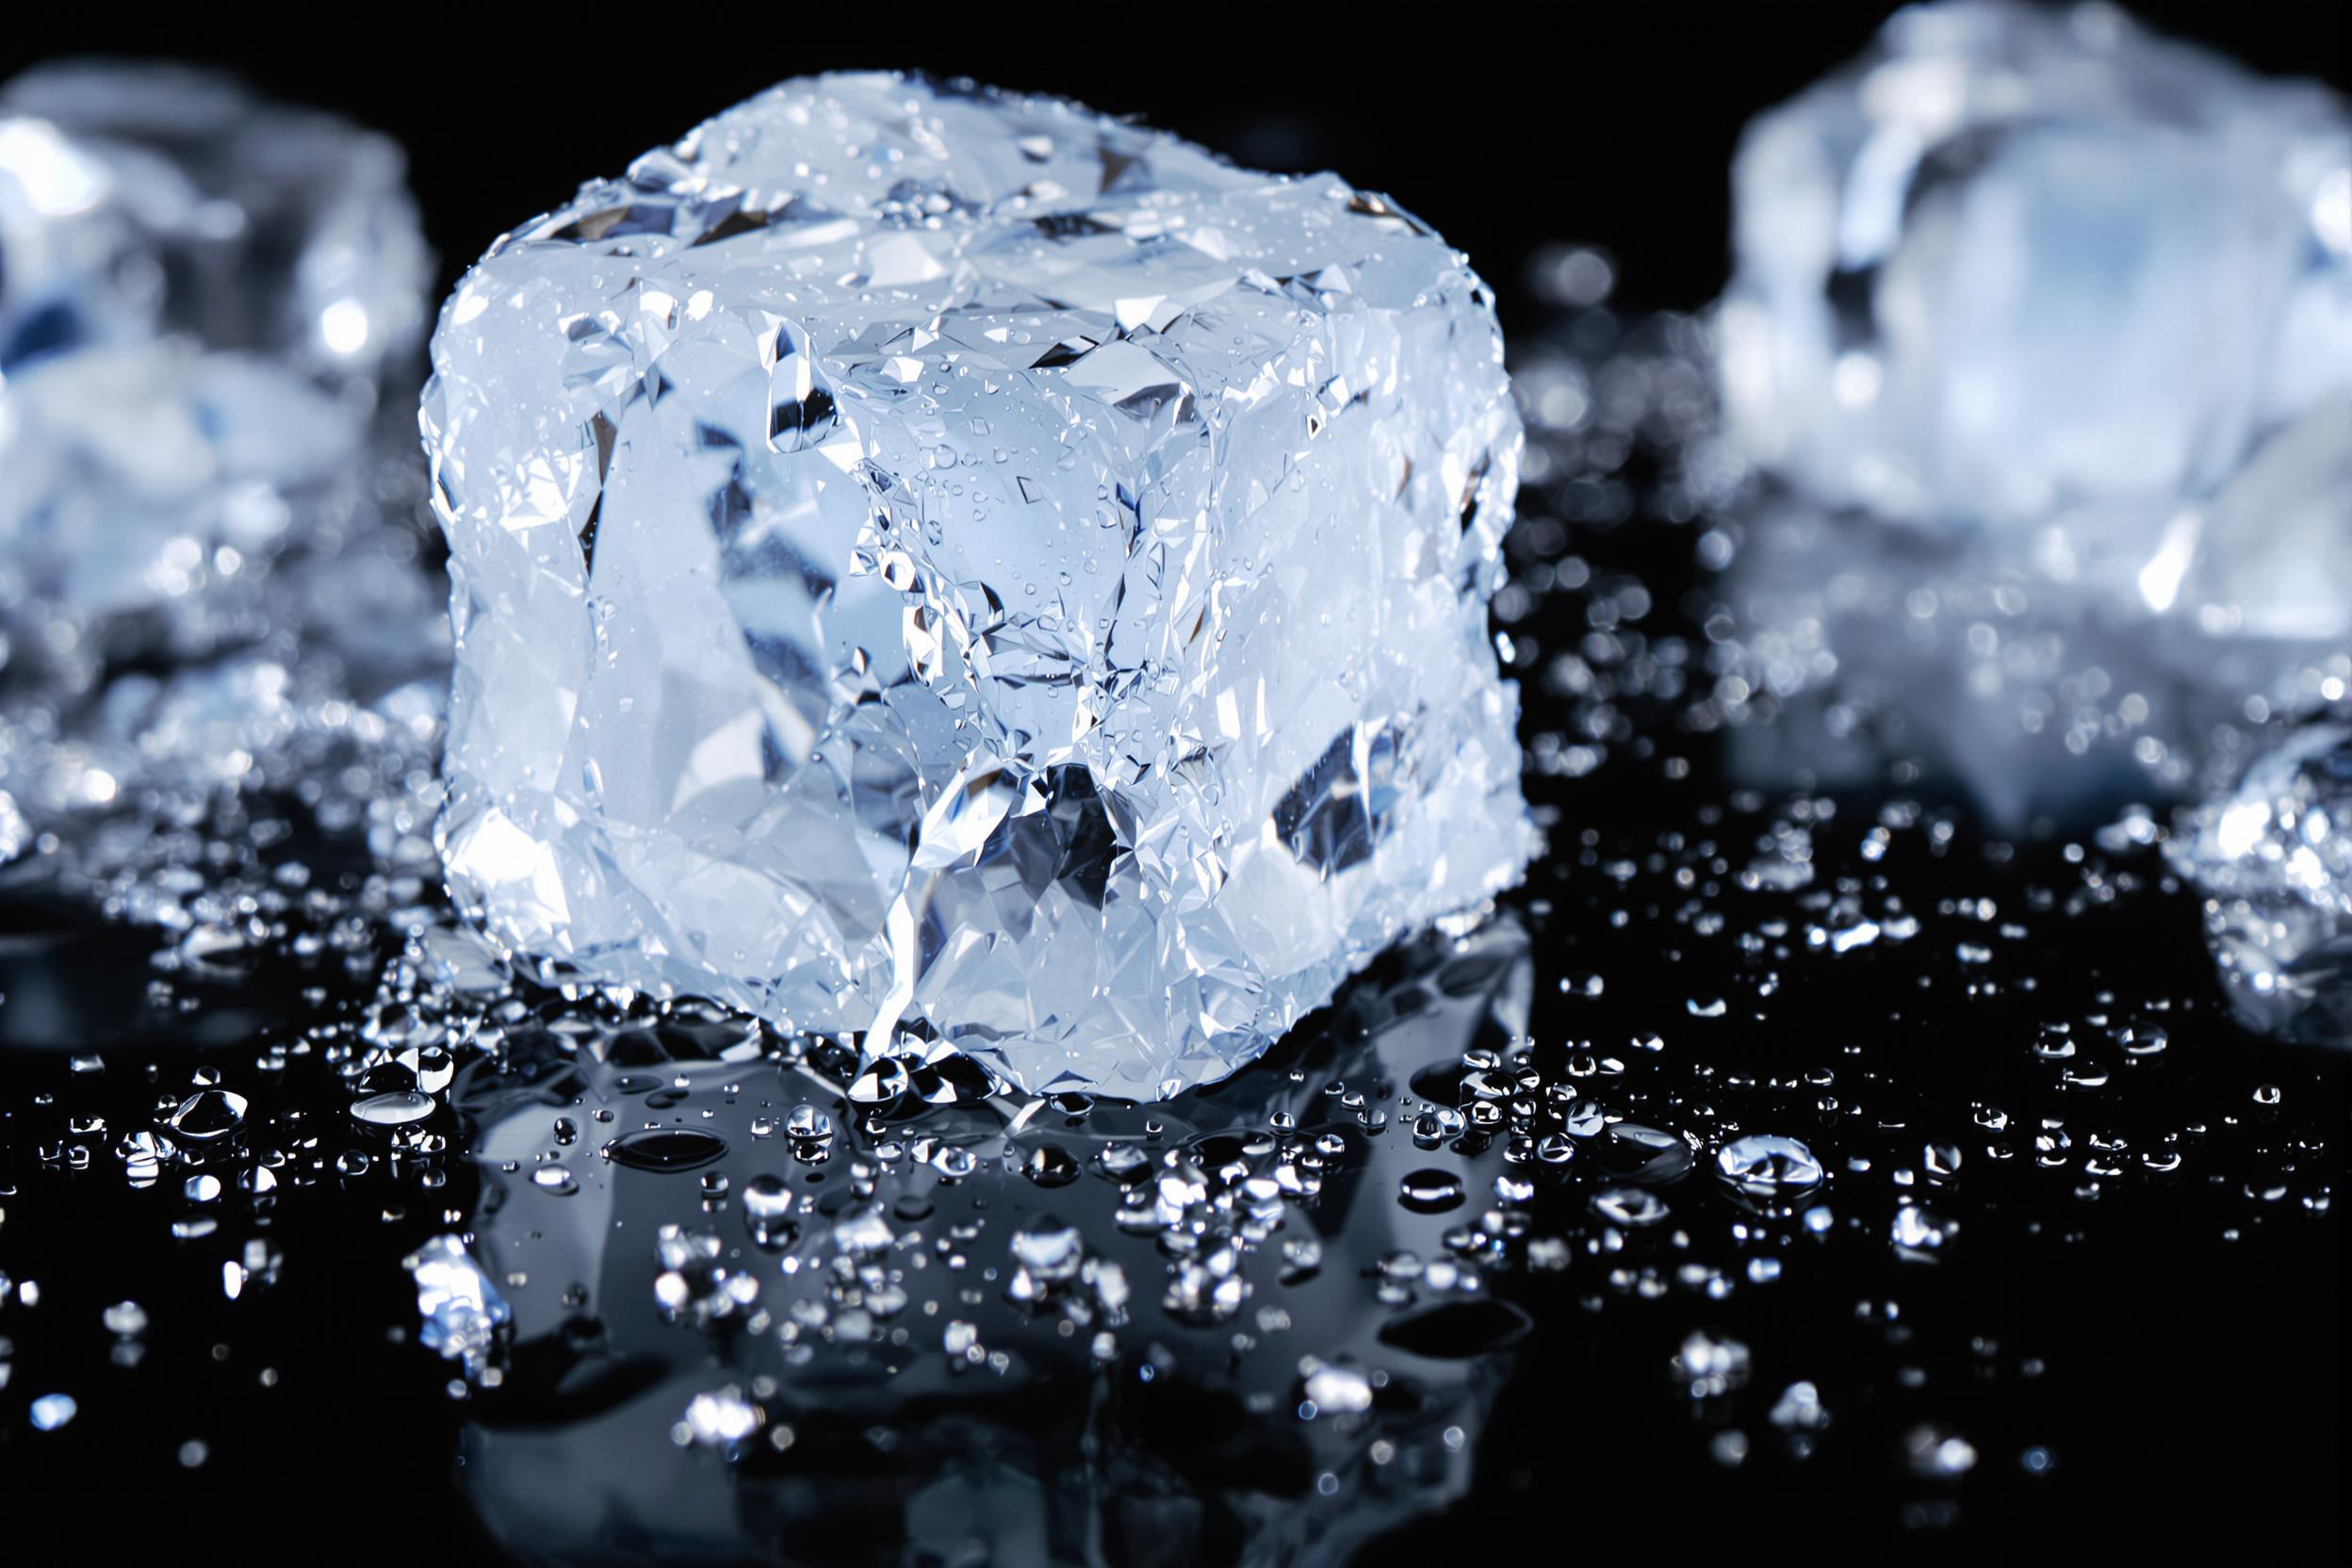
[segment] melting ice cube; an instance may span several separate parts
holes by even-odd
[[[507,944],[646,991],[707,994],[800,1029],[862,1031],[870,1055],[951,1043],[1024,1087],[1155,1098],[1233,1072],[1397,936],[1512,882],[1535,842],[1519,792],[1514,692],[1499,681],[1485,622],[1520,451],[1489,294],[1461,256],[1398,206],[1327,175],[1294,180],[1237,170],[1184,142],[1063,103],[867,74],[789,81],[502,239],[458,287],[437,330],[422,422],[452,560],[459,653],[444,843],[453,889]]]

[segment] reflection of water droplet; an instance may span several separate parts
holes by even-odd
[[[135,1302],[125,1300],[105,1308],[102,1317],[105,1327],[115,1335],[127,1337],[142,1333],[148,1326],[148,1315]]]
[[[1016,1261],[1029,1273],[1047,1281],[1067,1279],[1075,1273],[1084,1256],[1083,1238],[1076,1227],[1055,1217],[1042,1215],[1015,1231],[1009,1247]]]
[[[836,1248],[848,1256],[868,1256],[886,1250],[894,1239],[878,1205],[864,1202],[844,1210],[834,1223],[832,1234]]]
[[[1317,1414],[1351,1414],[1370,1410],[1375,1393],[1365,1374],[1357,1367],[1313,1363],[1301,1381],[1305,1401],[1298,1413],[1309,1420]]]
[[[1677,1374],[1694,1398],[1713,1398],[1745,1384],[1750,1372],[1751,1355],[1747,1345],[1738,1340],[1695,1330],[1684,1339],[1678,1359]]]
[[[1751,1135],[1730,1141],[1718,1152],[1715,1162],[1720,1177],[1741,1191],[1759,1198],[1807,1191],[1822,1182],[1824,1169],[1809,1149],[1798,1140],[1774,1135]]]
[[[77,1402],[70,1396],[62,1394],[49,1394],[32,1400],[30,1409],[32,1423],[37,1429],[47,1432],[58,1429],[73,1420],[78,1410]]]
[[[1453,1172],[1433,1168],[1425,1168],[1406,1174],[1400,1184],[1400,1200],[1404,1206],[1414,1211],[1428,1213],[1443,1212],[1458,1206],[1463,1201],[1464,1192],[1461,1180]]]
[[[619,1136],[604,1146],[604,1154],[617,1164],[640,1170],[665,1172],[695,1168],[718,1159],[727,1152],[725,1140],[717,1135],[694,1127],[648,1128]]]
[[[1813,1431],[1828,1425],[1829,1416],[1821,1400],[1816,1385],[1810,1381],[1800,1381],[1789,1384],[1772,1407],[1768,1418],[1773,1425],[1786,1430]]]
[[[1595,1193],[1591,1200],[1591,1206],[1595,1214],[1618,1225],[1628,1227],[1643,1227],[1658,1223],[1666,1217],[1669,1211],[1665,1202],[1654,1194],[1639,1188],[1610,1188]]]
[[[1899,1211],[1892,1225],[1892,1238],[1899,1254],[1913,1261],[1932,1261],[1934,1254],[1945,1246],[1958,1228],[1956,1223],[1914,1204],[1905,1203]]]
[[[532,1173],[533,1184],[542,1190],[560,1196],[568,1196],[578,1191],[578,1181],[570,1169],[562,1166],[551,1165],[541,1167]]]
[[[1916,1474],[1932,1477],[1957,1477],[1974,1467],[1978,1457],[1973,1446],[1965,1440],[1931,1424],[1915,1428],[1904,1440],[1904,1448],[1910,1466]]]
[[[741,1200],[746,1217],[757,1224],[788,1217],[792,1208],[792,1198],[789,1185],[782,1178],[773,1174],[760,1174],[749,1179],[743,1189]]]
[[[672,1434],[681,1446],[691,1445],[724,1448],[745,1441],[757,1431],[760,1422],[760,1413],[744,1399],[740,1389],[732,1386],[695,1396],[689,1403],[683,1418]]]

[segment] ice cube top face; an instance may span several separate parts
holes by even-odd
[[[2173,504],[2209,492],[2233,473],[2254,440],[2323,401],[2340,424],[2352,408],[2352,134],[2342,101],[2316,84],[2264,80],[2212,54],[2147,35],[2108,6],[2055,9],[1971,0],[1901,11],[1863,58],[1750,126],[1734,168],[1738,274],[1723,316],[1728,410],[1751,449],[1820,498],[1927,524],[2034,524],[2068,508],[2110,508],[2132,527],[2161,527]]]
[[[0,88],[0,609],[74,623],[177,605],[192,637],[207,585],[312,520],[322,494],[352,482],[384,378],[406,378],[422,332],[430,259],[403,183],[404,159],[392,142],[325,115],[262,103],[222,78],[172,67],[96,62],[41,68]]]
[[[1330,175],[1290,180],[1237,170],[1184,142],[1062,103],[871,74],[786,82],[498,242],[445,305],[421,418],[451,556],[458,651],[444,850],[453,890],[506,943],[613,983],[716,997],[797,1029],[859,1031],[874,1054],[949,1041],[1022,1086],[1153,1098],[1232,1072],[1396,936],[1513,881],[1533,846],[1518,786],[1514,694],[1498,680],[1485,618],[1515,486],[1519,440],[1489,298],[1462,257],[1404,212]]]

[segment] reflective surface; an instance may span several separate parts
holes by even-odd
[[[2103,774],[2071,815],[1988,801],[1950,757],[1898,740],[1848,770],[1747,788],[1741,751],[1787,712],[1765,679],[1790,630],[1733,591],[1775,526],[1719,442],[1707,322],[1615,311],[1608,254],[1553,246],[1530,272],[1511,360],[1532,445],[1494,619],[1500,662],[1526,693],[1527,792],[1550,848],[1491,923],[1432,934],[1387,955],[1247,1072],[1153,1107],[1006,1093],[951,1053],[865,1070],[838,1041],[505,971],[445,906],[432,844],[441,727],[431,550],[397,527],[332,590],[277,599],[268,634],[204,662],[122,668],[94,694],[8,708],[0,855],[0,1453],[17,1549],[560,1561],[1412,1561],[1476,1554],[1659,1556],[1795,1540],[1827,1555],[1951,1549],[2023,1556],[2078,1540],[2161,1561],[2203,1537],[2340,1557],[2344,1235],[2334,1205],[2352,1054],[2256,1033],[2243,978],[2340,976],[2301,935],[2331,883],[2336,753],[2241,704],[2232,755],[2284,758],[2179,824]],[[2151,666],[2099,651],[2112,693],[2152,690]],[[382,493],[409,516],[416,471],[388,457]],[[1897,713],[1936,708],[1893,670]]]

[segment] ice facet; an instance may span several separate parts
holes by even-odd
[[[2235,790],[2201,807],[2168,849],[2173,865],[2204,893],[2208,935],[2226,988],[2242,1018],[2253,1028],[2315,1042],[2352,1044],[2352,723],[2340,719],[2309,724],[2254,762]]]
[[[108,652],[191,651],[248,629],[236,617],[262,563],[288,535],[338,527],[372,500],[367,440],[385,380],[403,381],[421,330],[429,263],[395,144],[324,114],[260,103],[223,79],[176,67],[93,62],[40,68],[0,89],[0,599],[17,658],[87,668]]]
[[[797,1029],[861,1031],[870,1055],[956,1046],[1022,1086],[1157,1097],[1231,1073],[1398,935],[1513,881],[1534,844],[1518,789],[1514,691],[1498,680],[1485,622],[1520,451],[1489,296],[1461,256],[1396,205],[1325,175],[1291,180],[1237,170],[1185,143],[1062,103],[879,74],[795,80],[747,102],[495,245],[444,307],[422,422],[451,559],[458,657],[443,844],[453,892],[503,943],[596,978],[662,993],[705,993]]]

